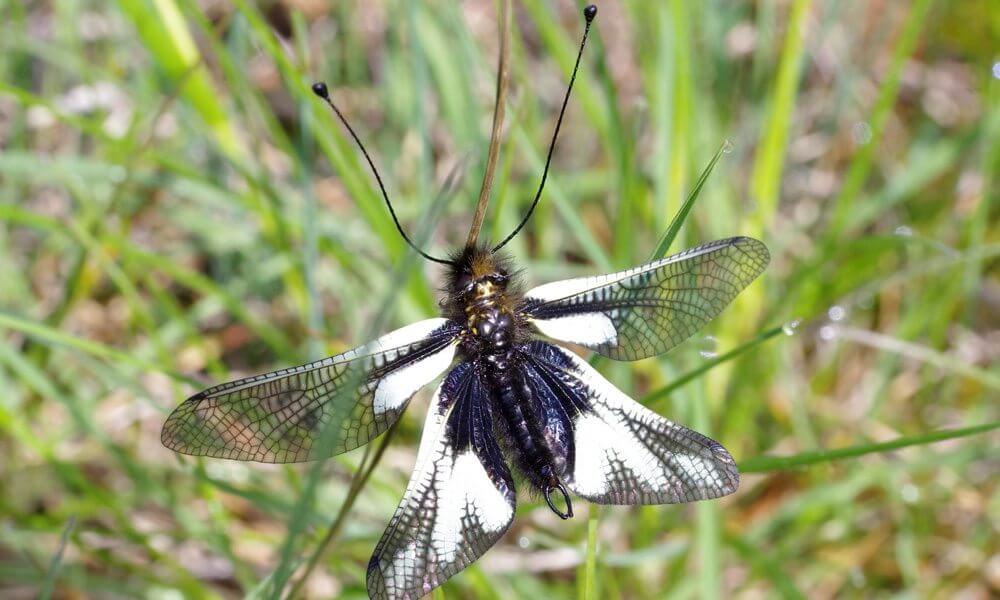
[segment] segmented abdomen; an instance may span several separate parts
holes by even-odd
[[[490,378],[496,404],[511,436],[517,465],[532,484],[541,489],[545,487],[551,479],[553,471],[553,460],[538,424],[538,416],[534,414],[534,404],[531,390],[515,373],[516,366],[506,362],[502,371],[492,373]]]

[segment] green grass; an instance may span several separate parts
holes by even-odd
[[[372,150],[405,225],[437,256],[465,240],[486,156],[496,58],[494,2],[252,3],[206,12],[194,0],[0,2],[7,26],[0,59],[0,476],[0,593],[34,596],[213,597],[286,595],[363,597],[366,563],[405,487],[418,443],[426,396],[416,401],[388,440],[328,461],[279,467],[177,457],[159,445],[159,428],[170,409],[204,385],[329,355],[437,311],[438,268],[418,262],[395,233],[366,165],[344,131],[308,89],[323,78]],[[622,268],[702,242],[743,233],[761,238],[774,254],[771,266],[717,321],[668,356],[632,364],[597,363],[613,382],[661,414],[704,431],[731,449],[745,475],[737,495],[697,506],[576,509],[578,517],[562,523],[536,498],[522,496],[513,530],[487,556],[444,586],[434,597],[664,598],[756,596],[990,595],[997,501],[998,386],[996,294],[999,247],[995,182],[1000,153],[1000,82],[991,76],[997,27],[985,1],[892,3],[872,12],[863,3],[602,2],[542,201],[526,231],[509,245],[530,284]],[[575,7],[515,2],[510,103],[484,237],[501,238],[514,226],[532,197],[583,24]],[[438,191],[456,164],[464,175],[449,194]]]

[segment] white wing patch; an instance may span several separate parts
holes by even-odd
[[[467,362],[458,364],[446,377],[435,393],[426,419],[416,463],[404,496],[377,547],[368,567],[368,591],[371,598],[420,598],[476,560],[504,534],[514,519],[515,493],[508,468],[503,462],[493,433],[487,393],[472,365]]]
[[[453,360],[457,347],[453,342],[438,352],[411,364],[405,366],[394,371],[380,381],[376,389],[373,402],[373,409],[376,414],[382,414],[389,410],[395,410],[401,407],[421,388],[446,370]]]
[[[552,338],[586,346],[608,344],[617,345],[617,332],[613,321],[606,314],[599,312],[589,312],[591,313],[574,314],[552,319],[531,319],[533,325],[543,334]]]
[[[573,365],[572,372],[588,389],[590,409],[577,415],[574,425],[576,444],[574,467],[568,486],[573,492],[592,501],[607,504],[653,504],[686,502],[720,497],[736,491],[739,481],[738,471],[730,454],[718,443],[700,434],[666,419],[642,406],[616,388],[585,361],[566,349],[558,349]]]
[[[618,417],[602,411],[601,415],[583,414],[577,420],[575,426],[577,438],[576,454],[573,490],[583,496],[597,496],[607,493],[613,480],[616,464],[627,465],[648,489],[661,489],[668,484],[658,458],[633,437],[621,434],[625,427]]]
[[[459,545],[463,540],[463,523],[469,513],[474,514],[483,528],[488,531],[504,531],[513,518],[513,508],[489,478],[478,457],[470,450],[458,456],[449,472],[443,463],[447,460],[444,456],[438,463],[439,474],[435,484],[438,490],[438,510],[433,530],[433,542],[440,561],[450,562],[454,560],[459,550]]]

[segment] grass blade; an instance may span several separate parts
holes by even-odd
[[[584,572],[584,583],[581,596],[582,600],[593,600],[598,597],[598,586],[596,570],[598,541],[597,540],[597,534],[599,521],[598,506],[590,503],[588,511],[587,532],[587,543]]]
[[[681,229],[710,174],[723,154],[727,152],[730,146],[729,142],[725,141],[718,149],[712,159],[699,177],[694,187],[681,207],[671,222],[669,227],[660,240],[650,260],[656,260],[664,257]]]
[[[55,587],[55,583],[62,565],[63,556],[71,534],[75,527],[76,521],[75,517],[71,516],[68,520],[61,536],[59,545],[56,551],[53,555],[42,586],[39,596],[42,600],[47,600],[51,597]]]
[[[179,9],[173,0],[155,0],[152,8],[144,0],[119,0],[118,5],[134,25],[147,50],[152,53],[156,61],[167,75],[177,80],[185,80],[181,94],[191,105],[213,133],[216,142],[231,157],[239,157],[242,152],[236,136],[207,71],[202,63],[202,58]]]
[[[886,452],[912,446],[926,445],[941,441],[972,436],[992,431],[1000,427],[1000,420],[989,423],[956,429],[941,430],[914,436],[903,436],[891,441],[871,444],[864,444],[837,449],[813,451],[789,456],[760,456],[749,459],[738,464],[739,470],[743,473],[763,473],[786,470],[825,463],[877,453]]]
[[[642,404],[647,405],[670,395],[673,391],[698,378],[708,371],[719,365],[735,358],[783,332],[785,326],[783,325],[765,331],[759,334],[754,338],[729,351],[702,363],[696,368],[683,374],[668,385],[648,393],[642,400]]]
[[[795,0],[792,6],[776,81],[771,95],[769,113],[762,129],[764,137],[761,141],[754,167],[751,185],[753,196],[758,205],[758,215],[764,219],[770,219],[776,209],[784,160],[795,100],[798,92],[801,67],[805,53],[804,46],[806,20],[811,6],[811,0]]]
[[[720,583],[722,566],[720,560],[720,513],[718,503],[700,502],[695,507],[695,525],[696,547],[699,559],[697,574],[699,596],[703,598],[720,598]],[[707,379],[701,378],[688,398],[694,429],[707,435],[711,435],[709,408],[706,398]]]

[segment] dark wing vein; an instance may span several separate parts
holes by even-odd
[[[720,313],[739,292],[762,273],[769,261],[768,249],[759,241],[745,237],[736,237],[707,244],[633,269],[611,274],[556,282],[537,287],[526,294],[525,314],[543,334],[560,340],[584,345],[607,357],[618,360],[636,360],[664,353],[679,344]]]
[[[383,432],[397,419],[414,393],[446,369],[452,361],[459,326],[445,319],[429,319],[392,332],[356,349],[312,363],[218,385],[189,398],[169,416],[160,437],[166,447],[185,454],[270,463],[289,463],[315,459],[347,451],[363,445]],[[322,435],[333,436],[324,445]]]

